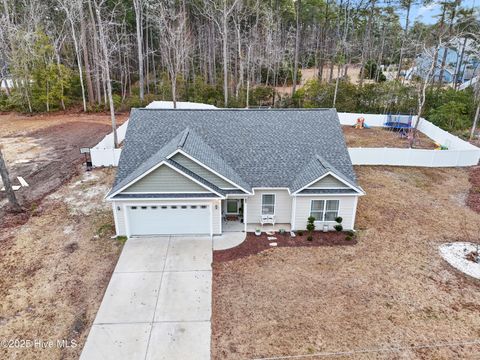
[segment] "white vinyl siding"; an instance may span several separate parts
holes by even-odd
[[[342,225],[345,230],[353,229],[354,225],[354,218],[356,210],[356,196],[340,196],[337,198],[333,197],[309,196],[298,196],[295,201],[296,205],[295,214],[295,222],[293,225],[295,230],[306,230],[307,220],[311,213],[311,200],[338,200],[338,216],[342,217],[343,219]],[[315,221],[316,230],[321,230],[324,224],[328,225],[331,230],[336,223],[335,221],[331,222]]]
[[[118,204],[115,202],[113,202],[112,205],[114,213],[114,216],[116,220],[116,234],[120,236],[126,236],[125,219],[122,212],[122,206]],[[120,210],[117,209],[119,206]]]
[[[161,166],[131,185],[122,192],[135,192],[146,193],[150,192],[155,193],[160,193],[164,192],[169,193],[176,192],[180,193],[185,192],[209,192],[206,188],[173,169],[172,169],[166,165],[161,165]]]
[[[201,177],[220,188],[227,189],[237,188],[230,183],[213,173],[201,165],[181,154],[175,154],[171,159]]]
[[[254,189],[254,195],[246,198],[247,200],[247,223],[253,223],[257,224],[260,223],[262,212],[262,194],[275,194],[275,219],[276,223],[285,223],[289,224],[291,221],[292,199],[287,190],[258,190]]]
[[[313,184],[308,187],[309,188],[347,188],[349,187],[334,177],[330,175],[328,175]]]

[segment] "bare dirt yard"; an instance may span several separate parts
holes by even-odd
[[[102,200],[113,180],[114,173],[113,169],[103,169],[87,173],[83,172],[43,200],[35,209],[26,223],[21,226],[1,230],[0,238],[0,340],[27,340],[54,341],[54,347],[45,349],[33,348],[0,348],[0,359],[35,359],[56,360],[78,359],[121,250],[122,244],[111,237],[114,233],[111,207]],[[78,346],[64,349],[57,346],[57,340],[75,341]]]
[[[102,200],[113,181],[114,169],[102,169],[86,172],[82,164],[84,158],[79,151],[80,147],[91,147],[111,131],[110,118],[107,114],[86,114],[70,112],[30,116],[12,114],[0,114],[0,139],[14,185],[18,184],[15,176],[22,176],[30,185],[15,192],[26,212],[18,215],[5,214],[5,193],[0,194],[0,340],[53,342],[53,347],[44,349],[30,347],[24,342],[24,347],[0,348],[0,359],[78,359],[85,340],[122,247],[120,242],[111,238],[114,233],[113,221],[110,206]],[[57,346],[57,341],[65,340],[71,345],[73,339],[77,347],[63,348]],[[126,119],[126,115],[118,115],[118,125]]]
[[[40,201],[46,195],[56,190],[78,172],[77,168],[84,160],[84,156],[80,154],[80,147],[92,147],[111,131],[110,118],[108,114],[88,114],[67,112],[42,115],[29,116],[16,114],[0,114],[0,140],[14,186],[19,185],[16,176],[22,176],[30,186],[16,192],[17,196],[24,207],[28,209]],[[2,214],[2,207],[5,203],[5,194],[0,191],[0,215]],[[118,125],[127,119],[127,114],[119,114],[118,119]],[[5,225],[6,220],[11,221],[8,217],[0,216],[0,226]]]
[[[212,338],[213,359],[247,359],[301,355],[309,355],[305,359],[341,358],[358,359],[462,359],[478,357],[480,347],[480,282],[463,275],[452,268],[439,256],[438,245],[446,242],[465,241],[480,243],[480,215],[465,205],[471,187],[468,169],[441,169],[374,167],[357,167],[359,182],[368,194],[359,201],[357,217],[358,243],[352,246],[286,247],[265,250],[257,254],[230,261],[214,263]],[[313,353],[346,352],[340,356],[314,356]],[[459,343],[466,344],[435,347],[435,344]]]
[[[409,142],[407,138],[402,138],[398,132],[376,127],[367,129],[357,129],[352,126],[342,126],[342,128],[346,141],[348,147],[382,147],[409,148]],[[420,132],[417,132],[414,148],[419,149],[435,149],[435,142]]]

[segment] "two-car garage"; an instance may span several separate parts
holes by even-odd
[[[125,211],[127,232],[130,236],[149,235],[188,234],[211,234],[211,204],[174,204],[160,203],[156,204],[129,205],[124,207]]]

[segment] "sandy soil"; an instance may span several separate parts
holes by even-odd
[[[55,341],[64,339],[70,341],[75,340],[78,346],[74,348],[62,349],[55,346],[50,349],[34,349],[30,348],[16,349],[0,348],[0,359],[35,359],[55,360],[78,359],[81,350],[122,247],[119,242],[110,238],[114,234],[113,221],[110,206],[102,200],[113,179],[114,171],[109,168],[79,175],[43,200],[26,223],[20,227],[6,229],[0,233],[0,338],[7,339]]]
[[[105,114],[57,113],[53,114],[29,116],[14,114],[6,114],[0,115],[0,142],[3,146],[4,155],[9,167],[10,175],[14,185],[20,185],[16,180],[17,175],[23,177],[30,186],[26,188],[21,188],[16,194],[22,206],[28,209],[40,201],[46,195],[55,190],[77,173],[77,166],[84,161],[84,156],[80,154],[80,148],[93,146],[111,131],[109,115]],[[5,202],[5,194],[0,192],[0,215],[2,206]],[[126,118],[127,114],[119,114],[118,123],[122,123]],[[3,217],[3,222],[0,218],[0,228],[7,217]]]
[[[314,68],[306,68],[302,69],[301,68],[302,76],[300,83],[297,87],[298,89],[305,85],[306,82],[313,79],[317,79],[318,75],[318,69]],[[357,65],[350,65],[348,69],[347,75],[352,83],[358,83],[359,79],[360,71],[360,67]],[[280,86],[274,88],[279,94],[284,95],[290,95],[292,90],[292,86]],[[322,74],[322,79],[327,82],[330,78],[330,66],[324,66],[324,70]],[[337,68],[335,66],[332,78],[334,81],[337,77]],[[364,79],[364,83],[370,83],[374,80]]]
[[[342,126],[342,128],[348,147],[385,147],[408,148],[409,146],[408,138],[403,138],[399,136],[398,132],[389,131],[381,128],[357,129],[351,126]],[[435,143],[425,135],[418,131],[415,141],[415,148],[420,149],[435,149]]]
[[[359,353],[335,357],[342,359],[438,359],[471,358],[478,356],[479,345],[415,349],[415,345],[478,339],[480,335],[480,283],[456,271],[441,258],[438,252],[438,245],[447,242],[461,241],[480,242],[480,215],[464,205],[470,188],[467,169],[441,169],[362,167],[357,169],[360,184],[368,194],[360,199],[357,215],[358,244],[352,246],[270,249],[242,259],[214,264],[213,319],[212,347],[214,359],[248,359],[272,356],[307,354],[330,351],[357,351],[401,346],[402,350],[382,352]],[[312,356],[308,359],[332,358]]]

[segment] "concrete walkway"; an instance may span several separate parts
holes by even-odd
[[[212,240],[208,237],[167,237],[133,238],[127,241],[111,279],[81,355],[80,360],[146,360],[173,360],[177,359],[204,360],[210,359],[211,324],[212,252]]]

